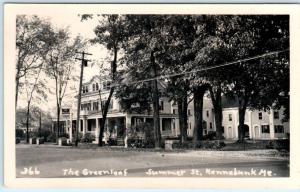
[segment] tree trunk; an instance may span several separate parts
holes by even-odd
[[[180,134],[180,140],[182,143],[186,141],[187,139],[187,97],[186,95],[183,97],[178,99],[177,104],[178,102],[178,112],[179,118]]]
[[[210,93],[212,102],[214,109],[215,113],[215,117],[216,133],[217,139],[221,139],[222,137],[222,122],[223,118],[222,111],[222,104],[221,91],[221,87],[219,86],[218,85],[215,93],[212,87],[209,88]]]
[[[19,89],[19,78],[16,78],[16,88],[15,101],[15,108],[17,108],[18,97]]]
[[[26,121],[26,143],[29,143],[29,123],[30,109],[30,102],[28,102],[27,105]]]
[[[56,143],[58,143],[58,139],[60,135],[60,107],[58,103],[57,106],[57,120],[56,135]]]
[[[41,115],[42,117],[41,112],[40,110],[39,123],[39,137],[41,137],[42,121],[42,118]]]
[[[246,109],[248,104],[249,98],[249,97],[246,90],[245,91],[245,95],[244,95],[241,97],[239,97],[239,118],[238,135],[238,141],[241,142],[244,140],[245,134],[244,122],[245,118]]]
[[[161,138],[160,129],[159,106],[159,98],[158,93],[157,80],[153,80],[152,83],[153,101],[153,116],[154,130],[155,148],[160,148],[161,146]]]
[[[152,88],[152,92],[153,108],[153,118],[154,132],[155,148],[161,148],[161,138],[160,127],[159,108],[159,92],[157,84],[157,80],[155,79],[156,80],[152,80],[151,84]],[[157,68],[154,55],[155,51],[153,50],[150,57],[152,68],[152,75],[153,77],[157,77]]]
[[[246,108],[240,107],[239,108],[239,119],[238,134],[238,138],[239,142],[242,142],[245,135],[244,132],[244,126],[245,114]]]
[[[100,129],[99,136],[98,145],[99,147],[103,146],[102,141],[105,125],[107,117],[108,109],[109,111],[109,106],[112,96],[114,92],[114,88],[113,86],[110,90],[110,91],[107,101],[105,102],[104,109],[101,109],[103,113],[102,114],[102,121],[100,123]]]
[[[206,89],[207,91],[207,86],[205,85],[201,86],[199,86],[195,88],[194,88],[193,92],[194,96],[194,111],[195,121],[194,130],[193,134],[194,134],[193,138],[193,142],[197,143],[198,141],[202,140],[203,136],[203,99]]]
[[[100,130],[98,140],[98,145],[100,148],[103,144],[102,143],[102,141],[104,130],[105,125],[108,111],[109,109],[109,105],[111,101],[112,96],[114,92],[114,87],[111,87],[110,90],[110,92],[107,100],[104,106],[104,109],[101,108],[102,114],[102,121],[100,123]],[[115,77],[117,69],[117,59],[118,49],[116,45],[114,47],[113,53],[114,51],[114,58],[111,64],[111,72],[113,83],[116,80]]]

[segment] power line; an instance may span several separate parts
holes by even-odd
[[[248,61],[253,60],[264,57],[289,51],[289,49],[285,49],[287,50],[276,51],[267,53],[260,55],[255,56],[246,58],[247,59],[242,59],[235,61],[213,66],[200,69],[196,70],[181,72],[182,73],[177,73],[165,75],[160,76],[146,79],[142,80],[135,81],[127,83],[121,83],[109,86],[111,87],[115,87],[121,85],[130,85],[144,82],[156,80],[172,77],[177,76],[183,75],[200,72],[209,70],[222,67],[236,64]]]
[[[200,72],[214,69],[237,64],[248,61],[253,60],[260,58],[266,57],[268,56],[277,54],[289,51],[289,49],[285,49],[285,50],[271,52],[260,55],[258,55],[251,57],[230,62],[212,66],[196,70],[182,72],[180,73],[176,73],[165,75],[160,76],[146,79],[129,82],[124,83],[120,83],[108,86],[109,87],[115,87],[123,85],[131,85],[145,82],[150,81],[162,79],[172,77],[183,75]],[[77,93],[77,91],[73,91],[75,92],[68,93],[68,95],[72,94],[73,93]]]

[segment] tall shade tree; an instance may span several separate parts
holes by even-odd
[[[238,16],[209,16],[205,15],[201,23],[197,28],[200,30],[197,32],[203,34],[195,39],[193,47],[196,53],[195,60],[195,69],[201,69],[208,68],[220,65],[233,60],[233,53],[230,49],[229,38],[233,36],[237,32],[238,28],[235,28],[235,23]],[[222,139],[222,100],[221,100],[223,91],[226,87],[228,83],[228,79],[231,78],[225,67],[220,67],[209,70],[206,70],[200,75],[207,80],[209,84],[208,89],[209,93],[213,106],[217,137],[218,139]],[[201,65],[197,64],[201,63]]]
[[[166,21],[169,16],[163,15],[126,15],[126,21],[128,24],[127,42],[124,46],[125,54],[124,59],[124,63],[126,66],[127,73],[134,81],[142,80],[150,78],[151,80],[146,82],[142,82],[137,85],[144,89],[148,86],[150,97],[149,96],[153,109],[153,128],[155,144],[156,149],[161,147],[161,137],[159,119],[159,99],[162,93],[159,89],[157,77],[161,76],[162,63],[160,58],[164,56],[166,51],[166,39],[168,36],[166,29]],[[138,76],[142,79],[137,79]]]
[[[78,36],[73,39],[71,38],[69,33],[67,29],[58,29],[53,39],[52,38],[53,44],[50,51],[46,54],[44,58],[46,63],[46,72],[49,76],[51,78],[55,81],[55,87],[56,105],[57,111],[56,138],[56,142],[60,136],[60,115],[63,99],[68,88],[68,83],[72,80],[76,80],[77,76],[71,73],[74,71],[76,65],[75,60],[76,51],[83,49],[86,45],[82,38]]]
[[[34,70],[42,67],[42,56],[48,52],[51,45],[53,36],[54,34],[50,23],[46,20],[42,19],[37,16],[18,15],[16,19],[16,48],[17,52],[16,61],[16,85],[15,106],[17,107],[18,100],[18,96],[20,91],[20,87],[22,87],[22,79],[27,74]]]
[[[39,69],[31,70],[30,72],[26,73],[24,79],[23,85],[24,90],[25,88],[27,105],[26,116],[26,142],[29,143],[29,133],[30,117],[31,111],[30,113],[32,101],[33,102],[37,103],[41,103],[43,101],[47,100],[47,90],[46,83],[45,79],[41,78],[42,68],[37,68]]]
[[[125,35],[125,25],[123,16],[119,15],[98,15],[99,24],[94,30],[96,37],[90,42],[100,44],[106,46],[107,50],[111,52],[112,60],[110,65],[109,76],[111,80],[112,86],[116,81],[116,77],[118,62],[118,55],[124,41]],[[111,86],[107,100],[104,103],[101,108],[102,121],[100,123],[100,131],[98,137],[99,137],[98,146],[102,146],[102,140],[106,121],[110,103],[113,95],[115,91],[115,87]],[[93,15],[82,15],[82,20],[93,17]]]
[[[271,52],[282,51],[277,54],[267,55],[263,57],[243,62],[230,68],[226,73],[231,74],[230,83],[227,90],[227,93],[239,101],[239,124],[238,128],[239,137],[239,141],[242,141],[245,135],[245,129],[244,120],[247,107],[258,109],[268,110],[276,106],[278,107],[287,103],[289,90],[289,53],[287,49],[289,48],[289,17],[284,15],[276,16],[266,15],[264,16],[240,16],[235,24],[235,26],[238,30],[228,41],[235,60],[242,59]],[[281,102],[283,100],[286,102]]]
[[[166,51],[162,58],[160,56],[160,62],[163,63],[162,72],[164,74],[170,74],[172,77],[167,78],[168,85],[167,89],[167,93],[169,97],[177,103],[178,107],[179,122],[180,132],[180,141],[184,143],[187,139],[188,115],[188,100],[191,94],[190,83],[190,79],[184,75],[180,75],[172,76],[173,74],[179,74],[186,71],[186,67],[188,63],[194,60],[195,54],[191,50],[193,46],[193,42],[196,34],[195,25],[195,21],[191,15],[172,15],[167,18],[165,29],[168,36],[164,39],[168,42],[165,43]]]

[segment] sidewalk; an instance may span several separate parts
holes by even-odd
[[[289,152],[283,151],[278,151],[274,149],[259,149],[245,150],[236,151],[238,150],[230,151],[209,150],[201,149],[196,149],[194,150],[190,149],[186,150],[180,149],[175,149],[171,151],[162,149],[144,148],[125,148],[121,146],[107,146],[99,147],[95,144],[84,144],[80,143],[78,147],[72,146],[59,146],[53,143],[47,143],[40,145],[18,144],[17,143],[16,148],[51,148],[75,150],[94,151],[106,151],[119,152],[117,151],[124,152],[145,153],[149,154],[153,153],[157,153],[164,156],[176,157],[214,157],[224,159],[229,157],[231,158],[244,159],[279,160],[289,160]]]

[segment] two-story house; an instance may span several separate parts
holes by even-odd
[[[100,129],[100,123],[102,120],[101,101],[103,105],[105,103],[109,95],[110,85],[109,81],[102,81],[97,75],[89,81],[83,84],[82,89],[79,132],[84,135],[84,134],[89,133],[96,136],[95,142],[98,142],[98,137]],[[137,113],[132,112],[130,113],[123,110],[117,98],[113,96],[110,102],[109,109],[106,120],[106,130],[109,129],[111,133],[110,137],[123,137],[128,128],[144,123],[153,124],[153,112]],[[165,97],[161,97],[159,101],[160,109],[160,129],[162,137],[168,137],[177,136],[180,134],[179,129],[179,124],[178,113],[173,111],[174,107],[169,99]],[[70,122],[72,118],[72,130],[71,132],[71,123],[62,123],[66,126],[65,132],[69,134],[70,138],[74,137],[76,126],[76,102],[75,100],[71,110],[70,119],[66,118],[61,120]],[[165,89],[164,83],[158,81],[158,88],[161,90]]]

